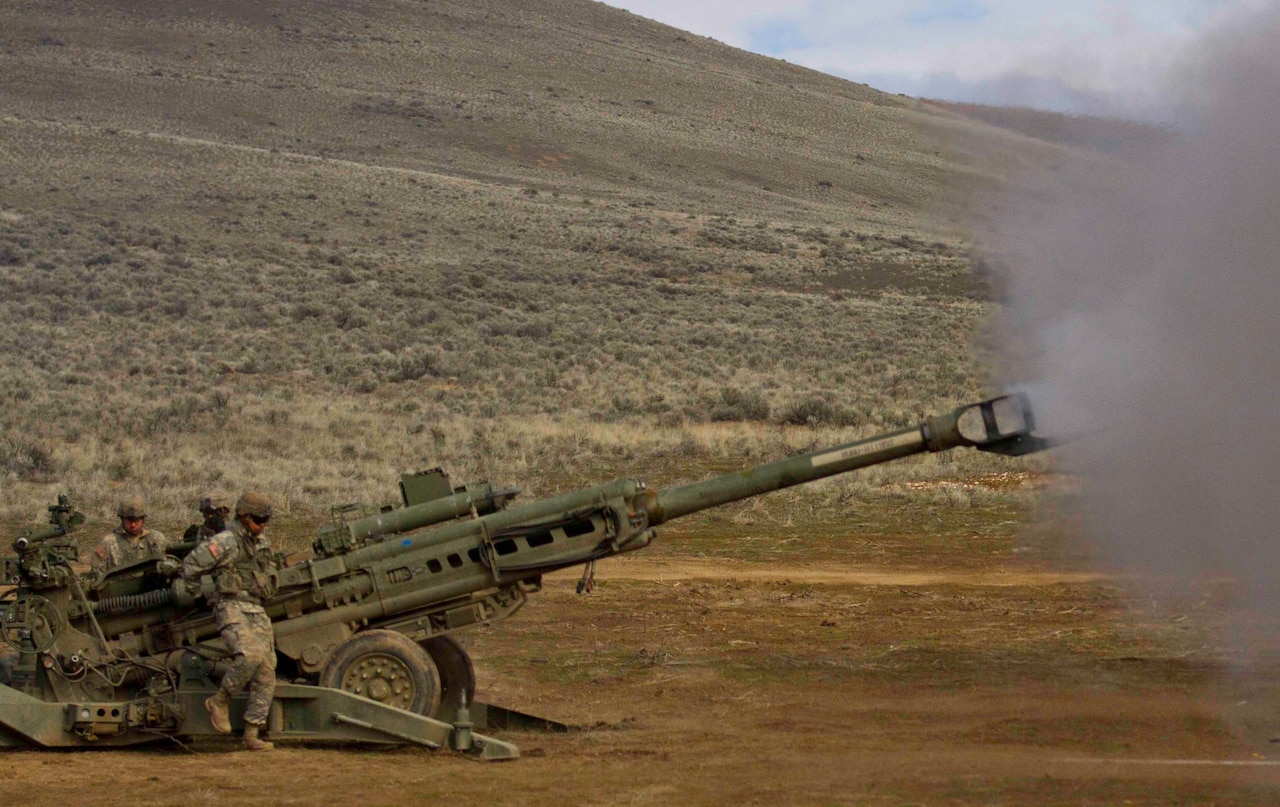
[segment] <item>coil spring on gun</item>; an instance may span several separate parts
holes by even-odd
[[[100,614],[111,614],[120,613],[135,609],[152,607],[170,603],[173,599],[172,591],[168,589],[158,589],[156,590],[133,595],[124,595],[105,598],[93,604],[94,612]]]

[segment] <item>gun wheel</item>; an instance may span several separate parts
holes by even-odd
[[[452,720],[462,703],[464,693],[468,704],[474,703],[476,685],[474,667],[470,658],[465,649],[451,636],[445,635],[430,638],[420,643],[436,665],[441,684],[441,696],[438,710],[428,715],[446,720]]]
[[[441,688],[435,664],[422,648],[402,634],[387,630],[369,630],[354,636],[336,650],[321,674],[319,682],[321,686],[345,691],[387,705],[422,714],[430,714],[439,707]]]

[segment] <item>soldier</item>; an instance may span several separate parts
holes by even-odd
[[[120,519],[120,526],[101,538],[95,551],[90,559],[90,569],[99,575],[116,567],[134,562],[150,556],[162,557],[171,542],[160,532],[148,529],[145,525],[146,507],[143,498],[134,496],[123,499],[118,504],[117,515]]]
[[[251,751],[271,750],[273,745],[261,738],[274,694],[276,658],[273,629],[262,604],[274,593],[277,571],[265,528],[273,512],[268,497],[258,492],[245,492],[235,504],[235,518],[228,528],[199,544],[183,561],[182,576],[192,593],[200,591],[201,577],[212,576],[214,584],[210,603],[223,641],[234,658],[216,693],[204,702],[213,726],[219,733],[230,734],[229,700],[248,685],[249,693],[245,714],[244,744]]]
[[[184,533],[182,539],[184,543],[199,543],[226,529],[226,520],[230,513],[230,496],[222,490],[214,490],[205,494],[197,503],[197,508],[204,518],[203,523],[190,525]]]

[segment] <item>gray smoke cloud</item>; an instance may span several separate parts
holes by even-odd
[[[1226,574],[1245,583],[1254,603],[1280,613],[1280,437],[1271,421],[1280,400],[1280,47],[1280,7],[1273,7],[1206,35],[1170,75],[1168,107],[1185,110],[1176,134],[1125,160],[1098,155],[1071,161],[1028,181],[1004,206],[998,227],[981,240],[1007,271],[1006,304],[1000,327],[1009,376],[1043,382],[1032,390],[1044,432],[1092,433],[1059,451],[1062,469],[1081,476],[1093,536],[1113,559],[1174,580]]]

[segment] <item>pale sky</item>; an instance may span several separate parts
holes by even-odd
[[[1244,15],[1276,5],[1269,0],[922,0],[607,0],[607,4],[738,47],[865,83],[882,90],[952,100],[1025,105],[1073,112],[1161,118],[1169,68],[1198,41],[1199,36]]]

